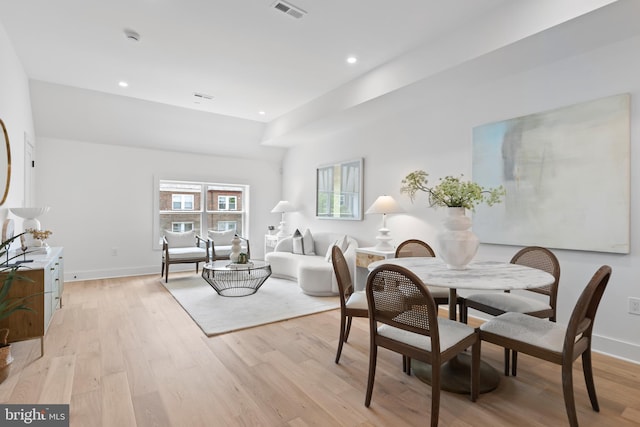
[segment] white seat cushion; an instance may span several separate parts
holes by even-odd
[[[485,323],[480,326],[481,331],[488,332],[515,340],[558,352],[562,352],[566,333],[566,328],[548,320],[535,317],[520,313],[509,312],[496,317]]]
[[[466,301],[472,301],[487,305],[506,312],[529,313],[551,309],[549,303],[511,293],[499,292],[501,293],[483,293],[473,294],[466,297]]]
[[[168,249],[170,261],[171,260],[190,259],[201,258],[204,260],[206,257],[206,249],[200,248],[193,246],[195,247],[177,248],[170,248]],[[163,254],[164,257],[164,251]]]
[[[365,291],[357,291],[350,295],[349,299],[347,300],[345,304],[347,308],[368,310],[368,305]]]
[[[474,329],[463,323],[443,318],[438,318],[438,322],[440,341],[440,348],[441,352],[446,350],[467,337],[474,334]],[[402,342],[415,347],[431,351],[431,346],[430,337],[401,329],[389,325],[383,324],[378,327],[378,334],[382,336]]]

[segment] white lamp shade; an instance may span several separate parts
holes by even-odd
[[[401,213],[405,210],[390,196],[384,195],[378,197],[365,213],[368,214],[380,214]]]
[[[271,213],[278,213],[293,212],[296,210],[295,208],[290,202],[286,201],[279,201],[277,205],[272,209]]]

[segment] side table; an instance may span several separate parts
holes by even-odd
[[[369,272],[367,267],[373,262],[396,257],[395,256],[395,250],[387,251],[389,250],[379,250],[374,247],[361,247],[363,248],[356,248],[355,289],[360,291],[365,289],[367,277]]]

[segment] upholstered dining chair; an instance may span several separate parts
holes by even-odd
[[[507,291],[495,293],[477,293],[466,296],[463,301],[462,316],[462,321],[467,323],[468,309],[472,308],[496,316],[508,312],[518,312],[541,318],[546,318],[555,323],[556,317],[557,296],[560,274],[560,267],[558,259],[550,250],[537,246],[529,246],[518,251],[511,259],[511,263],[539,269],[550,273],[555,279],[551,285],[538,288],[526,289],[528,291],[548,296],[548,301],[528,297]],[[505,375],[509,375],[509,366],[511,358],[511,373],[514,377],[517,372],[517,352],[511,352],[505,348]]]
[[[361,291],[355,292],[348,264],[340,247],[335,244],[332,248],[332,262],[334,273],[336,277],[339,291],[341,320],[339,342],[335,362],[337,364],[340,358],[343,346],[343,343],[347,342],[352,322],[352,317],[360,317],[364,318],[368,317],[368,307],[365,292]]]
[[[390,264],[383,264],[372,271],[367,278],[366,293],[369,310],[370,336],[370,355],[368,381],[365,402],[366,407],[370,406],[375,377],[378,347],[382,347],[431,365],[432,375],[431,381],[432,393],[431,416],[431,426],[437,426],[439,415],[441,368],[442,364],[471,347],[471,400],[475,401],[478,396],[480,353],[480,345],[478,332],[466,324],[438,316],[436,304],[429,290],[415,274],[403,267]],[[415,295],[422,295],[420,301]]]
[[[498,316],[481,325],[480,330],[481,340],[520,352],[560,365],[564,400],[569,422],[572,427],[578,426],[573,388],[573,362],[581,355],[582,365],[587,390],[593,410],[599,413],[599,405],[597,399],[593,375],[591,356],[591,338],[596,312],[611,275],[611,267],[604,265],[597,270],[579,297],[566,327],[535,317],[520,313],[510,312]]]
[[[409,239],[402,242],[396,247],[395,258],[412,257],[434,257],[436,256],[435,252],[429,244],[419,239]],[[428,288],[437,306],[444,305],[448,305],[449,297],[449,290],[446,288],[429,286]],[[411,371],[411,367],[410,358],[405,358],[404,361],[403,371],[410,375]],[[460,310],[460,316],[462,316],[463,305],[462,298],[459,297],[457,303]]]
[[[196,263],[196,272],[198,274],[199,262],[209,262],[209,241],[200,237],[195,231],[179,232],[173,232],[166,230],[163,239],[161,275],[165,277],[165,282],[168,282],[169,265],[181,263]]]

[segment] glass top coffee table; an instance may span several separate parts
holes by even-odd
[[[271,266],[267,263],[263,261],[251,261],[246,264],[234,264],[227,260],[210,262],[203,265],[202,276],[216,291],[219,295],[227,297],[247,296],[256,293],[257,291],[271,274]]]

